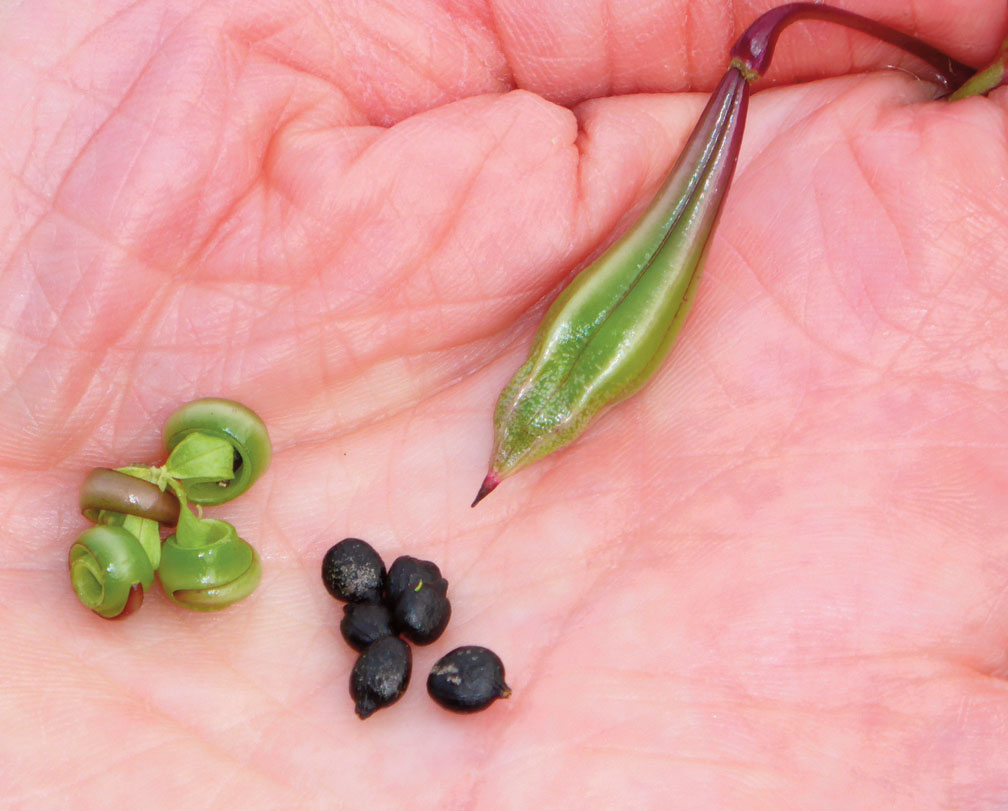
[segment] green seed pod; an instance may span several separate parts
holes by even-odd
[[[142,603],[145,591],[153,582],[154,572],[147,554],[135,536],[122,527],[101,525],[90,528],[80,535],[70,549],[68,561],[72,585],[82,603],[88,608],[106,619],[124,617],[138,609]]]
[[[575,440],[601,411],[639,390],[660,366],[684,322],[725,193],[729,187],[741,141],[749,93],[747,82],[741,71],[732,66],[723,77],[662,188],[635,225],[596,260],[579,273],[555,301],[541,323],[528,358],[499,397],[494,417],[495,440],[490,469],[473,505],[485,496],[505,477]]]
[[[163,545],[158,576],[167,595],[178,604],[194,610],[205,611],[220,610],[248,596],[257,586],[261,578],[261,562],[256,552],[236,531],[230,523],[213,519],[198,519],[184,506],[180,514],[178,532],[166,539]]]

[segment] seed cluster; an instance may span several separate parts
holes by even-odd
[[[328,550],[322,561],[322,580],[331,596],[346,603],[340,630],[348,644],[360,653],[351,674],[350,693],[361,720],[398,700],[408,687],[412,669],[411,648],[400,636],[420,646],[435,642],[443,633],[451,617],[451,605],[447,595],[448,583],[435,563],[408,556],[398,557],[387,570],[379,554],[363,540],[347,537]],[[492,651],[475,645],[455,649],[435,663],[427,682],[429,695],[442,707],[467,714],[487,708],[495,699],[508,697],[511,691],[504,682],[504,665]]]

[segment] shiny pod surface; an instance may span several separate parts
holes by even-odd
[[[163,491],[153,483],[118,471],[104,468],[95,468],[87,475],[81,488],[80,503],[82,514],[92,522],[99,522],[102,511],[136,516],[153,520],[171,527],[178,521],[179,505],[177,497],[170,491]]]
[[[104,618],[114,618],[134,612],[142,602],[144,593],[153,583],[154,572],[147,554],[134,536],[122,527],[102,525],[90,528],[80,535],[69,551],[68,562],[73,588],[84,605]]]
[[[235,498],[249,488],[265,471],[271,460],[272,448],[266,427],[258,415],[242,404],[222,398],[204,398],[185,404],[166,420],[163,432],[165,446],[170,451],[189,434],[197,432],[225,439],[231,443],[237,456],[232,480],[218,482],[199,482],[186,487],[186,496],[192,503],[204,505],[220,504]]]
[[[180,545],[178,535],[172,535],[164,541],[158,576],[167,595],[175,602],[190,609],[204,611],[220,610],[246,597],[253,592],[261,580],[261,565],[258,555],[248,543],[238,536],[229,523],[204,518],[201,523],[214,525],[216,539],[202,546]]]

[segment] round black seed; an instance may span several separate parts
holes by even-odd
[[[395,604],[392,610],[392,617],[395,627],[408,639],[418,645],[430,644],[440,637],[449,622],[451,614],[451,605],[445,593],[448,584],[442,579],[434,584],[422,583],[415,589],[406,591]]]
[[[386,598],[389,605],[394,606],[404,594],[415,589],[422,584],[428,584],[432,585],[443,583],[443,590],[447,590],[447,582],[443,580],[439,567],[434,562],[419,559],[409,556],[399,556],[389,568],[386,580]]]
[[[350,602],[380,602],[386,571],[379,554],[365,541],[354,538],[346,538],[329,549],[322,562],[322,580],[329,593],[337,599]]]
[[[355,711],[362,720],[368,717],[377,710],[392,704],[402,696],[408,685],[411,673],[412,658],[409,646],[399,638],[390,636],[380,639],[372,644],[362,653],[355,664],[350,677],[350,693],[355,703]]]
[[[349,603],[344,606],[344,616],[340,625],[341,633],[350,646],[356,650],[362,651],[376,641],[382,638],[395,635],[389,610],[385,605],[373,603]]]
[[[428,676],[427,685],[428,693],[438,704],[454,712],[469,713],[485,709],[496,699],[509,697],[511,692],[504,680],[504,667],[499,657],[487,648],[476,646],[466,646],[455,649],[436,662]]]

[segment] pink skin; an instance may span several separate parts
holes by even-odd
[[[681,2],[472,2],[72,3],[41,0],[10,6],[0,27],[6,114],[0,124],[0,323],[3,327],[0,561],[0,783],[14,807],[64,807],[83,797],[174,806],[281,807],[365,803],[454,808],[603,807],[764,808],[999,807],[1008,800],[1008,533],[1008,349],[1007,90],[952,106],[927,102],[930,89],[903,71],[850,76],[755,93],[736,181],[692,316],[670,361],[644,393],[612,411],[573,447],[514,476],[476,511],[468,508],[490,453],[492,405],[524,354],[541,309],[561,283],[647,200],[699,111],[723,67],[730,42],[766,5]],[[161,460],[159,425],[184,400],[209,394],[239,398],[263,415],[277,447],[273,467],[245,497],[216,509],[263,553],[263,584],[248,601],[214,616],[183,612],[155,588],[129,623],[107,624],[78,606],[65,575],[65,550],[84,527],[75,492],[90,467]],[[397,705],[359,722],[346,689],[354,655],[337,636],[341,612],[318,580],[324,550],[347,534],[367,538],[390,561],[401,553],[436,560],[450,582],[455,618],[438,644],[415,651],[413,686]],[[972,65],[990,61],[1008,25],[1000,0],[861,1],[855,10],[917,31]],[[473,718],[442,712],[422,689],[432,662],[460,644],[484,644],[502,655],[513,695]],[[783,85],[902,60],[858,35],[810,23],[783,35],[767,83]]]

